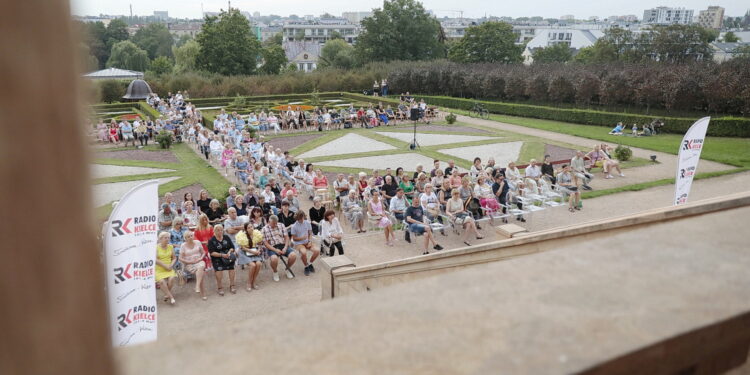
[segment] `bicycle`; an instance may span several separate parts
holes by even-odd
[[[470,115],[478,117],[484,119],[489,119],[489,111],[482,105],[478,103],[475,103],[470,111]]]

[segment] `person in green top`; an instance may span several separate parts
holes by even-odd
[[[399,188],[403,189],[405,196],[410,203],[413,197],[413,192],[415,188],[414,184],[412,182],[407,174],[403,174],[402,180],[399,184]]]

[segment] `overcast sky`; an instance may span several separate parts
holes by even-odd
[[[592,1],[531,0],[520,1],[496,0],[464,0],[457,3],[455,0],[423,0],[425,8],[432,10],[439,16],[459,17],[457,11],[464,11],[464,17],[479,17],[486,15],[518,17],[525,16],[541,16],[547,18],[557,18],[563,15],[571,14],[582,20],[594,15],[602,18],[612,15],[623,15],[632,14],[642,17],[644,9],[662,5],[676,7],[685,7],[697,11],[706,8],[710,5],[720,5],[726,9],[725,15],[734,16],[742,16],[750,7],[748,0],[725,0],[717,1],[683,0],[679,1],[669,0]],[[201,18],[201,5],[205,11],[216,11],[227,8],[227,1],[207,0],[71,0],[73,15],[97,15],[101,14],[120,15],[129,15],[129,4],[132,4],[134,15],[152,15],[154,10],[166,10],[172,18]],[[311,14],[316,16],[327,12],[338,16],[344,11],[361,11],[381,7],[383,0],[315,0],[266,0],[262,1],[232,0],[232,7],[251,12],[259,11],[262,15],[275,14],[284,16],[292,14],[303,15]]]

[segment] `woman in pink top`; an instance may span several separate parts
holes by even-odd
[[[395,236],[393,229],[391,220],[388,218],[382,203],[379,193],[373,193],[370,201],[367,206],[368,210],[368,215],[371,220],[376,220],[378,227],[383,228],[386,240],[386,245],[390,246],[394,246]]]
[[[224,150],[222,153],[221,163],[221,167],[226,167],[231,164],[231,162],[234,156],[234,151],[232,146],[230,143],[226,143],[225,146]]]
[[[322,170],[318,169],[316,171],[316,175],[313,179],[313,183],[314,189],[327,189],[328,187],[328,182],[327,178],[324,174],[323,176]]]

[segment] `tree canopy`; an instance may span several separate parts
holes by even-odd
[[[491,62],[514,63],[522,61],[521,54],[523,50],[523,46],[519,46],[515,44],[517,37],[513,32],[513,28],[510,24],[503,22],[486,22],[480,25],[469,27],[466,31],[464,36],[450,48],[449,55],[449,59],[453,61],[466,63],[487,62]]]
[[[174,44],[174,39],[165,25],[160,23],[152,23],[138,30],[130,40],[142,49],[148,52],[149,58],[154,59],[160,56],[171,57],[172,55],[172,47]]]
[[[371,61],[412,60],[426,60],[445,57],[445,49],[441,39],[442,29],[438,21],[427,13],[421,3],[414,0],[385,0],[382,9],[375,9],[372,16],[362,20],[362,31],[359,36],[355,48],[356,54],[363,63]]]
[[[218,17],[212,16],[207,16],[200,32],[197,37],[197,41],[200,47],[196,62],[198,68],[211,72],[227,75],[246,74],[252,74],[256,71],[258,59],[261,47],[260,43],[253,34],[248,20],[236,8],[229,11],[223,11]]]
[[[554,63],[552,62],[564,63],[572,59],[572,53],[571,49],[567,44],[563,43],[559,43],[543,48],[537,49],[533,54],[534,63]]]
[[[354,48],[341,39],[334,39],[327,41],[321,50],[318,66],[322,68],[328,67],[341,68],[346,69],[351,68],[355,65]]]
[[[187,41],[181,46],[171,48],[175,59],[175,64],[174,71],[178,73],[196,70],[196,62],[200,49],[200,45],[193,39]]]
[[[167,57],[163,56],[159,56],[151,62],[150,67],[150,71],[157,75],[167,74],[172,72],[174,66],[171,60]]]
[[[266,47],[262,49],[262,55],[264,63],[261,67],[261,72],[268,74],[279,74],[281,70],[285,67],[288,61],[285,53],[282,47],[279,45],[274,44]]]
[[[130,41],[126,40],[117,43],[113,45],[111,53],[106,65],[108,67],[112,67],[117,68],[145,72],[149,67],[150,61],[147,52]]]

